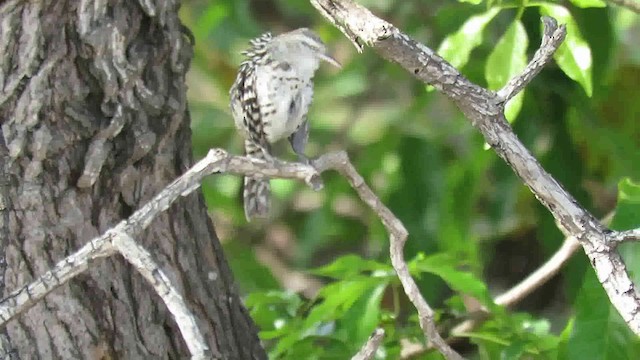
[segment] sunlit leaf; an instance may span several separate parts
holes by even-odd
[[[346,331],[346,337],[353,341],[354,352],[359,348],[360,344],[367,340],[371,333],[379,325],[381,310],[381,301],[387,287],[387,283],[384,283],[374,288],[362,296],[354,305],[340,320]]]
[[[630,330],[611,303],[591,268],[584,280],[582,288],[575,304],[576,316],[573,330],[567,344],[566,350],[569,358],[578,358],[586,356],[601,359],[634,359],[640,351],[640,340]],[[627,178],[620,181],[618,185],[618,201],[614,217],[610,225],[612,229],[623,230],[640,227],[640,185]],[[618,247],[632,278],[637,282],[640,277],[636,269],[640,269],[640,259],[639,248],[633,244],[623,244]]]
[[[338,279],[348,279],[357,274],[364,272],[380,271],[382,273],[389,273],[391,276],[393,270],[391,266],[386,264],[375,262],[377,261],[363,259],[362,257],[355,255],[347,255],[337,259],[331,264],[315,269],[309,271],[314,274],[331,277]]]
[[[476,15],[471,17],[463,24],[459,30],[454,33],[447,36],[438,49],[438,54],[448,61],[454,66],[458,68],[462,67],[468,62],[471,51],[482,43],[482,34],[485,27],[500,11],[498,8],[493,8],[482,14]]]
[[[576,314],[573,329],[566,347],[568,359],[601,359],[605,360],[636,359],[640,349],[640,342],[637,336],[633,334],[617,312],[611,304],[593,270],[589,269],[584,279],[582,287],[575,302],[574,307]]]
[[[324,300],[319,304],[314,306],[305,320],[304,327],[308,329],[313,326],[317,325],[318,322],[332,320],[345,313],[361,297],[371,293],[375,287],[379,285],[380,281],[376,279],[364,277],[358,277],[351,280],[339,281],[328,285],[320,291],[320,297]]]
[[[600,0],[569,0],[576,6],[582,8],[592,8],[594,7],[599,8],[606,7],[606,3],[604,1]]]
[[[626,230],[640,228],[640,183],[634,181],[626,177],[618,183],[618,198],[615,215],[611,223],[610,228],[617,230]],[[624,243],[617,248],[623,258],[631,279],[637,284],[640,280],[640,246],[636,243]]]
[[[640,183],[634,181],[628,178],[625,178],[618,183],[618,200],[615,215],[611,223],[611,228],[619,230],[626,230],[640,227]]]
[[[567,34],[565,39],[554,55],[554,58],[565,74],[581,85],[588,96],[592,96],[592,59],[591,50],[587,42],[584,40],[576,23],[569,11],[564,6],[546,3],[540,4],[541,14],[555,18],[559,24],[565,24],[567,29]]]
[[[263,339],[282,336],[283,328],[287,326],[295,316],[303,302],[298,295],[287,291],[272,291],[264,292],[252,292],[245,300],[245,304],[249,310],[252,318],[262,331],[262,335]]]
[[[455,268],[457,262],[447,253],[442,253],[429,256],[419,256],[410,262],[409,267],[412,272],[425,272],[434,274],[440,277],[455,291],[473,296],[484,305],[493,306],[486,285],[479,279],[470,272],[460,270]]]
[[[567,359],[567,345],[573,330],[574,322],[575,319],[572,317],[567,323],[567,324],[561,333],[559,337],[560,341],[558,347],[558,359]]]
[[[527,62],[526,52],[528,44],[528,39],[526,31],[520,20],[515,20],[498,42],[494,49],[489,56],[486,64],[485,75],[490,89],[497,90],[504,86],[513,77],[521,73],[526,66]],[[510,123],[516,118],[522,106],[523,96],[524,91],[521,91],[518,95],[510,100],[506,105],[505,114]]]

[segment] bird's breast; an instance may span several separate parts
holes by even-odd
[[[301,78],[294,73],[287,71],[286,72],[267,74],[263,73],[258,76],[258,81],[257,92],[264,129],[267,140],[272,143],[289,136],[296,131],[303,121],[309,108],[312,98],[313,91],[311,85],[311,79],[307,79]]]

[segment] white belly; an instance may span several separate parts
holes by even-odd
[[[267,71],[259,66],[256,73],[256,87],[257,97],[264,126],[264,131],[268,141],[272,143],[289,136],[299,128],[305,118],[312,100],[313,92],[311,85],[311,79],[303,79],[295,76],[289,71],[274,72],[272,68]]]

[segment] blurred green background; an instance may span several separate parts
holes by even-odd
[[[403,222],[410,233],[405,253],[426,299],[437,309],[440,329],[444,335],[482,303],[492,310],[491,319],[455,343],[456,349],[473,358],[557,358],[614,359],[634,358],[640,345],[610,306],[581,250],[558,275],[509,311],[493,306],[487,294],[496,295],[517,283],[546,260],[564,241],[552,218],[502,160],[484,146],[484,140],[447,98],[417,81],[398,66],[384,61],[368,48],[360,55],[346,38],[322,18],[306,0],[193,0],[182,2],[181,18],[196,38],[195,56],[188,79],[194,153],[199,158],[214,146],[240,154],[242,141],[235,130],[228,106],[228,92],[249,39],[269,30],[275,34],[305,26],[317,31],[343,66],[340,71],[324,64],[315,78],[315,99],[310,111],[311,133],[307,154],[312,156],[344,148],[369,185]],[[541,14],[552,15],[569,26],[568,44],[508,109],[508,117],[521,140],[580,203],[600,218],[621,206],[613,225],[620,229],[640,226],[640,25],[638,14],[594,0],[553,2],[493,1],[359,0],[361,4],[446,57],[472,81],[495,90],[521,69],[540,44]],[[403,349],[424,344],[415,313],[389,266],[387,234],[377,218],[357,197],[345,181],[334,173],[325,173],[325,189],[315,193],[297,181],[273,180],[273,217],[269,222],[247,224],[242,208],[240,177],[211,175],[201,187],[226,255],[272,359],[339,359],[351,357],[377,325],[388,331],[377,358],[398,359]],[[640,271],[636,246],[623,248],[630,271],[637,276]],[[286,141],[274,151],[280,158],[295,159]],[[422,350],[412,358],[440,358],[439,354]]]

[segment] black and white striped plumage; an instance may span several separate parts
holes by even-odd
[[[255,158],[268,160],[270,156],[270,144],[286,137],[301,160],[305,162],[304,149],[308,136],[307,113],[313,97],[313,77],[321,59],[338,66],[337,62],[326,53],[325,45],[313,31],[302,28],[274,37],[269,32],[251,41],[249,49],[243,52],[247,59],[241,64],[235,81],[230,91],[231,108],[236,126],[245,137],[245,154]],[[268,217],[270,194],[269,180],[257,177],[244,177],[244,202],[245,214],[248,220],[257,217]]]

